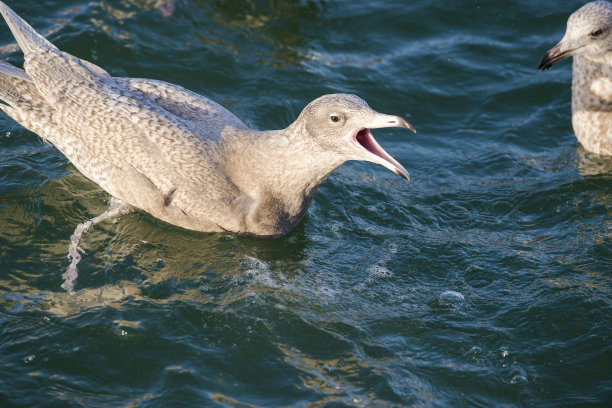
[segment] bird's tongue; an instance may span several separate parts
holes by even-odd
[[[400,164],[381,147],[374,138],[368,128],[365,128],[358,132],[355,138],[358,143],[368,151],[382,160],[381,164],[405,179],[409,180],[408,174],[404,167]]]
[[[370,129],[366,128],[358,132],[356,138],[360,145],[370,152],[383,159],[388,161],[389,155],[380,147],[371,134]]]

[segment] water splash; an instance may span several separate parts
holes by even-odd
[[[71,262],[67,270],[62,276],[65,280],[61,287],[69,293],[74,293],[74,289],[78,275],[78,270],[77,266],[81,259],[79,251],[83,251],[79,247],[79,242],[82,236],[90,227],[110,218],[112,218],[133,211],[132,207],[113,197],[111,200],[111,206],[106,212],[92,219],[82,223],[77,226],[73,234],[70,238],[71,242],[69,249],[68,258],[70,258]]]

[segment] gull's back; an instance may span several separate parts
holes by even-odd
[[[0,98],[9,105],[0,105],[7,114],[57,147],[80,171],[114,196],[167,221],[193,229],[218,230],[216,225],[183,225],[194,222],[206,224],[206,218],[223,220],[221,208],[200,208],[203,201],[227,203],[240,194],[235,185],[225,176],[219,158],[220,139],[224,133],[238,133],[249,130],[242,121],[215,102],[178,86],[155,80],[114,78],[101,68],[63,52],[39,35],[22,19],[0,1],[0,9],[25,56],[24,71],[0,62]],[[192,219],[180,221],[176,217]]]

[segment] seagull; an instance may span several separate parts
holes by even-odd
[[[586,4],[573,13],[568,19],[566,32],[561,41],[544,55],[538,66],[539,71],[549,70],[556,63],[573,55],[572,98],[572,123],[577,139],[587,151],[601,155],[612,155],[612,3],[605,1],[595,1]]]
[[[71,238],[69,274],[76,275],[79,237],[91,226],[111,217],[138,209],[166,222],[187,229],[206,232],[229,232],[256,237],[280,237],[291,231],[304,216],[318,187],[345,161],[356,160],[378,163],[409,181],[407,170],[380,146],[369,129],[395,127],[406,128],[416,132],[414,127],[402,117],[375,112],[362,98],[348,94],[325,94],[307,105],[294,122],[284,129],[262,131],[251,129],[237,117],[217,103],[182,87],[158,80],[113,77],[99,66],[61,51],[38,33],[4,3],[0,1],[0,10],[24,55],[24,70],[0,61],[0,110],[60,150],[82,174],[112,195],[111,208],[103,214],[79,225]],[[75,282],[67,277],[68,289]]]

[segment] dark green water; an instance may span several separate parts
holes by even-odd
[[[420,131],[416,135],[400,130],[375,130],[378,141],[412,173],[410,184],[380,166],[366,163],[345,164],[321,187],[305,220],[289,236],[276,240],[245,239],[228,234],[203,234],[180,230],[144,214],[130,214],[97,226],[85,235],[76,296],[61,290],[70,236],[77,224],[106,210],[110,196],[82,176],[57,150],[3,115],[0,124],[0,406],[175,407],[377,406],[460,407],[604,407],[612,402],[612,159],[586,153],[576,142],[570,123],[571,62],[565,61],[546,74],[535,71],[540,57],[562,37],[567,16],[584,2],[562,1],[242,1],[177,0],[173,15],[165,18],[152,0],[95,1],[9,0],[8,4],[63,50],[101,65],[114,75],[163,79],[202,93],[228,107],[248,124],[261,129],[286,127],[309,101],[326,92],[358,93],[376,110],[405,116]],[[4,23],[0,28],[1,58],[19,65],[22,60]]]

